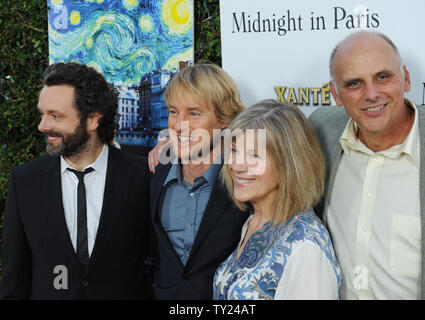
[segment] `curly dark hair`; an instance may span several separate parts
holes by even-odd
[[[96,71],[95,69],[79,63],[57,63],[49,66],[45,71],[43,75],[43,85],[49,86],[62,85],[68,85],[73,86],[75,90],[74,97],[75,102],[74,104],[79,113],[81,122],[85,123],[89,114],[97,112],[101,113],[101,117],[97,132],[102,143],[111,143],[119,126],[118,124],[119,114],[117,113],[118,103],[118,93],[117,89],[107,82],[103,75]]]

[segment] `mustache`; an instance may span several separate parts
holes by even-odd
[[[59,134],[61,133],[55,132],[48,132],[44,133],[45,138],[50,137],[62,137],[63,139],[63,135]]]

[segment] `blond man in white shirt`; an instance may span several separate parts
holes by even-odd
[[[382,34],[362,31],[349,36],[336,46],[330,60],[331,77],[330,88],[337,105],[344,108],[332,107],[322,108],[311,115],[310,120],[321,142],[327,164],[327,174],[325,195],[316,210],[328,224],[342,272],[340,295],[341,299],[425,299],[424,278],[424,255],[425,173],[421,167],[425,162],[425,143],[420,134],[425,128],[425,107],[416,106],[405,98],[404,94],[409,91],[411,86],[409,73],[392,41]]]

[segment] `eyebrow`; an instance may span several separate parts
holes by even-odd
[[[37,109],[39,113],[48,113],[46,114],[56,113],[56,114],[64,116],[65,114],[59,111],[55,110],[48,110],[45,112],[42,111],[38,105],[37,108]]]
[[[198,106],[194,106],[196,107],[189,107],[185,110],[189,111],[193,111],[205,112],[209,111],[205,108]],[[177,107],[173,106],[174,105],[171,105],[167,106],[167,109],[176,109],[177,111]]]
[[[198,106],[194,107],[190,107],[186,110],[191,111],[196,111],[203,112],[207,111],[206,109]]]
[[[40,114],[43,113],[47,113],[50,111],[43,112],[40,107],[41,106],[37,105],[37,109]]]
[[[359,78],[351,78],[353,79],[343,80],[343,84],[344,86],[348,85],[353,82],[356,81],[361,81],[361,79]]]
[[[380,70],[374,73],[375,76],[383,73],[388,74],[392,74],[396,73],[392,70],[388,69],[384,69]],[[357,78],[355,77],[347,80],[343,80],[343,82],[344,84],[349,82],[356,81],[361,81],[361,78]]]
[[[388,74],[392,75],[396,72],[389,70],[382,70],[378,72],[374,75],[387,74]]]

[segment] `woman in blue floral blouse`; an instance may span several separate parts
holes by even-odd
[[[238,207],[242,209],[251,208],[252,214],[243,227],[240,242],[237,248],[217,269],[214,281],[214,299],[337,299],[341,275],[328,231],[312,209],[323,194],[325,173],[323,156],[315,135],[308,121],[298,108],[271,100],[264,100],[242,112],[229,127],[232,141],[230,149],[221,173],[221,177]]]

